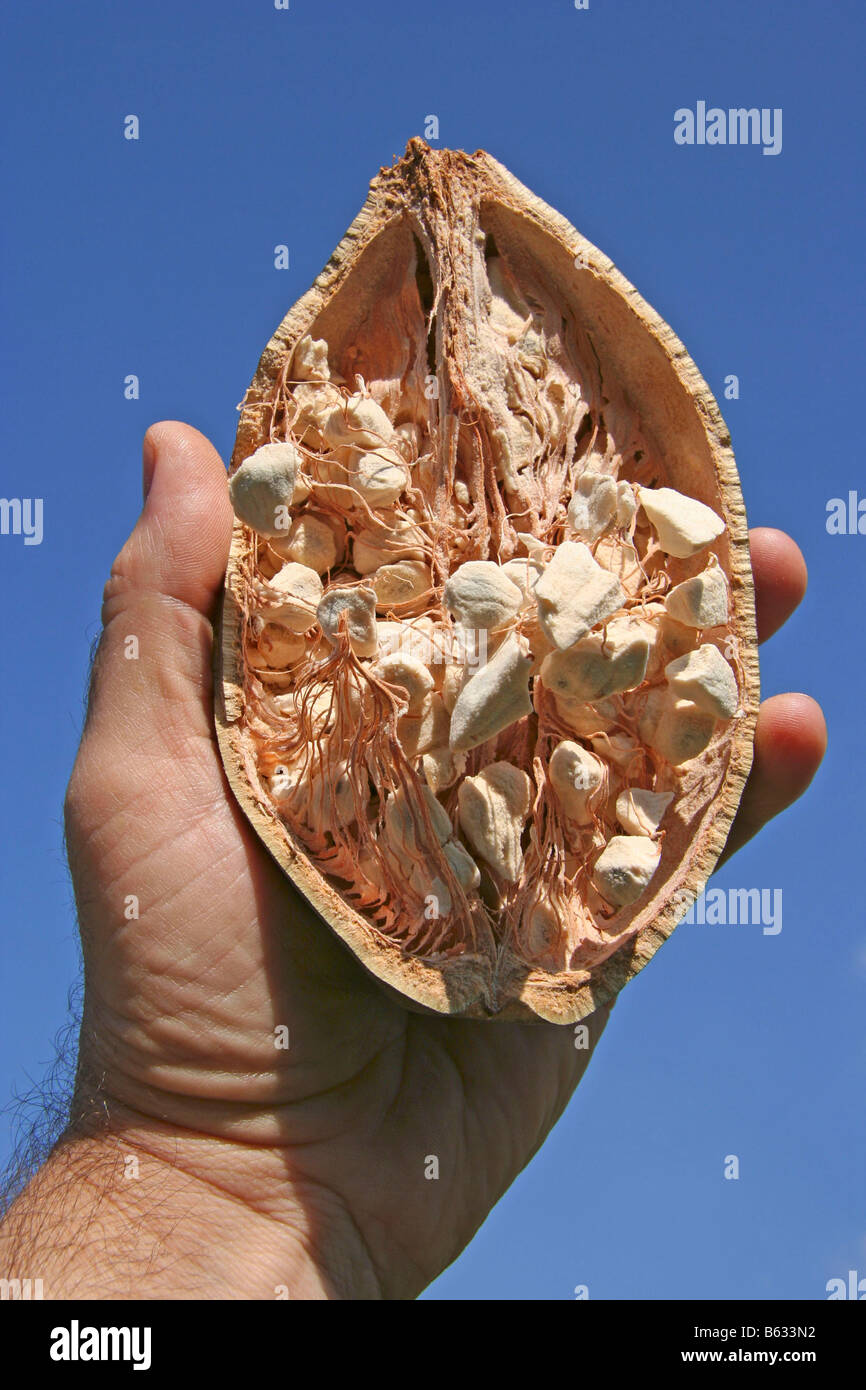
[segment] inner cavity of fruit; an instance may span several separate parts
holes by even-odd
[[[642,897],[651,893],[669,826],[690,816],[696,782],[683,774],[714,740],[723,740],[741,707],[742,675],[730,637],[725,522],[712,507],[671,487],[634,406],[601,373],[591,340],[529,261],[510,256],[483,229],[472,237],[472,300],[449,326],[440,321],[436,275],[417,236],[398,238],[373,295],[352,306],[353,278],[284,356],[271,399],[261,403],[265,440],[231,476],[230,492],[237,516],[251,531],[242,571],[246,718],[255,746],[255,775],[271,806],[320,873],[371,925],[409,953],[430,960],[507,947],[529,967],[552,972],[590,969],[617,949]]]

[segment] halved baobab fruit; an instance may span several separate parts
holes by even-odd
[[[616,994],[665,940],[716,864],[750,767],[759,682],[746,519],[728,434],[714,399],[679,341],[602,254],[487,154],[432,150],[415,138],[403,158],[374,178],[367,201],[314,285],[293,307],[266,348],[243,405],[228,485],[236,514],[218,647],[217,728],[230,784],[254,828],[288,876],[369,970],[416,1005],[469,1018],[576,1021]]]

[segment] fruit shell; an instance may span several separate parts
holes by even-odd
[[[658,880],[628,918],[628,938],[592,971],[552,973],[531,969],[505,947],[494,961],[484,955],[428,960],[410,956],[365,920],[323,878],[269,804],[243,725],[242,568],[250,553],[251,534],[236,521],[215,643],[215,704],[218,741],[231,788],[257,834],[299,890],[371,973],[397,993],[406,1007],[477,1019],[575,1023],[609,1000],[642,969],[702,891],[725,844],[751,764],[759,685],[753,590],[746,517],[729,436],[716,401],[679,339],[605,255],[487,154],[433,149],[413,138],[403,159],[374,178],[367,200],[311,289],[293,306],[266,347],[243,406],[231,466],[232,473],[263,441],[263,409],[297,342],[324,316],[333,333],[350,313],[358,323],[388,277],[395,252],[414,233],[431,252],[422,227],[403,216],[402,193],[410,188],[416,206],[428,205],[453,179],[473,181],[493,232],[516,235],[550,266],[550,275],[589,325],[598,357],[640,406],[642,424],[665,463],[664,483],[698,498],[721,512],[728,528],[718,547],[731,589],[730,633],[736,642],[741,708],[727,738],[703,755],[681,786],[677,819],[667,832]],[[366,299],[355,283],[351,304],[338,298],[340,287],[364,259]]]

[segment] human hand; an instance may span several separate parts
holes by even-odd
[[[272,1298],[281,1286],[293,1297],[412,1297],[453,1260],[542,1142],[569,1100],[608,1018],[609,1005],[587,1019],[590,1046],[577,1050],[573,1030],[545,1024],[491,1024],[413,1014],[384,992],[326,927],[265,852],[228,790],[213,730],[210,619],[225,571],[232,523],[224,466],[208,441],[189,426],[163,422],[146,435],[146,506],[106,585],[102,636],[94,663],[87,720],[66,798],[67,841],[85,956],[85,1006],[75,1113],[65,1150],[92,1165],[99,1145],[105,1185],[97,1222],[105,1248],[118,1221],[126,1236],[100,1273],[71,1257],[56,1266],[57,1296]],[[725,853],[730,853],[804,791],[824,754],[825,730],[819,707],[805,695],[780,695],[765,701],[757,724],[754,765]],[[760,634],[765,639],[785,621],[805,591],[805,567],[795,543],[780,533],[761,529],[751,534]],[[123,1183],[120,1171],[129,1154],[136,1158],[141,1181]],[[128,636],[139,639],[138,660],[124,659]],[[274,1046],[278,1026],[289,1028],[289,1049]],[[138,919],[123,916],[129,894],[138,899]],[[431,1155],[438,1160],[438,1181],[424,1177]]]

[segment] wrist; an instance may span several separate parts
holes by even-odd
[[[45,1299],[373,1299],[382,1295],[367,1249],[342,1203],[334,1194],[287,1173],[285,1156],[275,1149],[256,1149],[127,1117],[118,1125],[115,1111],[111,1133],[66,1135],[12,1207],[0,1232],[0,1268],[4,1277],[41,1279]]]

